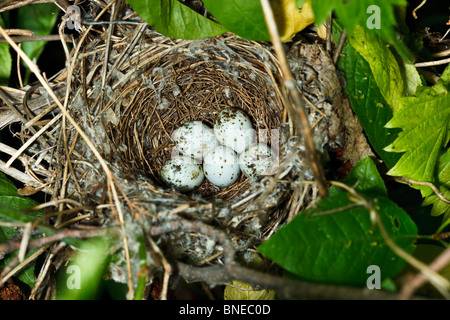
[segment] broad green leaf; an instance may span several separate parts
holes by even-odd
[[[271,238],[260,246],[259,250],[265,255],[287,270],[307,280],[337,284],[361,286],[365,284],[368,278],[367,269],[371,265],[376,265],[380,267],[382,280],[395,276],[404,267],[405,262],[394,253],[388,246],[377,228],[373,226],[367,209],[361,208],[348,209],[342,212],[322,215],[313,215],[341,208],[345,208],[353,204],[347,192],[336,194],[320,201],[317,207],[299,215],[286,226],[277,231]],[[386,197],[378,197],[377,202],[381,218],[392,239],[401,247],[410,253],[414,250],[414,242],[417,232],[417,228],[407,214]]]
[[[363,159],[356,165],[342,182],[350,186],[354,186],[355,190],[362,193],[367,194],[380,195],[387,196],[387,191],[383,180],[379,174],[376,166],[371,158],[368,157]]]
[[[176,0],[126,0],[140,16],[150,25],[167,37],[187,39],[198,39],[216,36],[221,34],[227,32],[226,28],[212,21],[197,13],[188,7]]]
[[[38,4],[23,6],[17,10],[17,23],[19,28],[26,29],[32,31],[37,35],[46,35],[50,34],[56,23],[58,17],[59,7],[52,3],[44,3],[42,4]],[[22,49],[30,59],[37,59],[44,49],[46,42],[42,41],[37,41],[35,42],[24,42],[22,45]]]
[[[264,16],[261,5],[260,0],[231,0],[227,1],[203,0],[203,2],[208,11],[225,27],[230,31],[240,36],[250,40],[269,41],[270,39],[267,29]]]
[[[403,63],[399,64],[396,57],[389,46],[379,37],[371,35],[362,27],[357,26],[354,30],[348,37],[350,44],[357,52],[361,54],[368,63],[372,71],[373,77],[380,91],[388,105],[395,111],[398,105],[398,99],[405,96],[406,92],[415,91],[415,88],[410,88],[405,76],[406,72]],[[408,72],[412,72],[411,68],[407,68]]]
[[[0,195],[5,195],[12,196],[17,195],[17,188],[12,181],[7,178],[1,171],[0,174]]]
[[[389,128],[401,128],[402,132],[399,133],[398,137],[392,144],[385,148],[386,151],[395,152],[405,152],[395,166],[387,174],[395,176],[403,176],[415,180],[435,183],[435,173],[439,156],[449,141],[450,101],[450,67],[447,67],[440,79],[433,87],[419,87],[415,97],[406,97],[399,99],[398,108],[394,110],[393,118],[385,125]],[[430,190],[421,188],[423,196],[429,195]]]
[[[332,11],[338,20],[346,30],[351,34],[356,27],[363,27],[372,34],[376,34],[386,41],[394,43],[397,49],[405,55],[409,55],[409,52],[402,42],[396,39],[394,27],[398,24],[395,13],[395,6],[406,6],[407,0],[385,0],[381,1],[365,0],[352,1],[346,0],[312,0],[311,3],[316,19],[316,24],[321,25],[328,17]],[[303,3],[307,0],[295,1],[298,3]]]
[[[436,180],[438,181],[436,186],[442,194],[446,199],[450,199],[450,152],[448,149],[444,154],[439,157],[437,166],[438,176]],[[450,219],[450,205],[440,200],[438,196],[432,193],[424,199],[423,205],[434,205],[431,211],[431,215],[436,216],[444,214],[443,222]]]
[[[351,103],[351,106],[358,118],[372,147],[389,168],[393,167],[400,157],[398,154],[385,151],[384,148],[393,142],[397,136],[399,129],[389,129],[385,128],[385,124],[392,118],[392,111],[380,91],[376,83],[371,69],[367,61],[346,41],[343,50],[343,55],[339,60],[338,66],[339,70],[343,71],[346,82],[345,90]],[[342,29],[338,24],[334,24],[333,29],[335,31],[334,38],[338,40]]]
[[[387,196],[387,191],[383,180],[379,174],[376,166],[373,161],[370,157],[366,157],[359,162],[356,165],[342,182],[349,186],[353,188],[358,192],[363,193],[367,195],[380,196]],[[334,186],[329,189],[331,195],[344,192],[344,189]]]
[[[267,241],[258,247],[261,252],[288,271],[305,279],[312,281],[361,286],[365,284],[368,278],[367,269],[369,265],[377,265],[381,270],[382,280],[393,277],[401,271],[405,264],[387,245],[379,230],[371,221],[369,212],[366,208],[355,206],[348,192],[344,191],[337,192],[336,187],[332,187],[329,197],[320,200],[315,207],[301,213],[287,225],[279,230]],[[357,164],[348,177],[346,181],[351,187],[358,181],[356,189],[360,194],[367,195],[375,205],[385,227],[391,238],[401,247],[410,253],[414,250],[414,241],[417,234],[417,227],[407,214],[394,203],[386,197],[386,189],[372,161],[368,157]]]
[[[0,44],[0,85],[8,85],[12,67],[12,60],[9,49],[10,49],[9,44],[5,43],[1,43],[3,44]],[[5,28],[5,25],[1,15],[0,16],[0,25]]]
[[[66,272],[61,275],[60,290],[57,294],[56,300],[84,300],[95,299],[99,293],[102,277],[105,271],[108,262],[110,258],[109,253],[109,245],[106,238],[102,237],[88,239],[84,241],[80,249],[65,270]]]

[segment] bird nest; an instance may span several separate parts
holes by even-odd
[[[314,203],[317,196],[317,188],[310,171],[303,160],[305,151],[301,136],[301,125],[287,113],[287,95],[279,63],[268,44],[246,40],[231,34],[200,40],[181,40],[168,38],[144,25],[129,25],[84,27],[82,34],[74,40],[70,66],[49,81],[53,91],[64,105],[63,110],[53,102],[48,92],[39,84],[20,89],[2,88],[8,98],[2,106],[1,127],[19,122],[22,148],[2,148],[17,161],[3,171],[26,184],[21,193],[29,194],[41,191],[49,195],[54,205],[48,208],[49,222],[59,227],[122,227],[122,236],[126,238],[122,250],[127,253],[128,269],[136,277],[140,267],[136,244],[140,229],[155,240],[165,257],[198,265],[221,263],[226,250],[211,230],[225,231],[236,249],[246,257],[248,253],[299,212]],[[216,114],[227,107],[240,108],[249,116],[260,140],[279,147],[278,170],[272,175],[249,181],[243,174],[235,184],[219,189],[206,180],[198,189],[188,193],[179,192],[164,185],[160,177],[161,167],[170,156],[174,146],[171,133],[184,122],[197,120],[212,126]],[[345,136],[343,102],[342,89],[334,66],[326,52],[318,44],[297,44],[287,47],[290,66],[305,100],[310,123],[314,130],[314,142],[323,160],[327,159],[327,147],[348,147]],[[118,281],[126,281],[127,264],[121,260],[111,265],[111,276]],[[140,21],[136,15],[128,14],[128,21]]]

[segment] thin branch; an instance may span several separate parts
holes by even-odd
[[[434,61],[425,62],[417,63],[414,64],[415,67],[427,67],[441,65],[445,64],[450,63],[450,58],[447,58],[445,59]]]
[[[332,47],[331,42],[332,44],[332,14],[330,13],[329,17],[326,22],[326,51],[331,54]]]
[[[307,150],[307,155],[306,160],[312,171],[319,190],[319,195],[324,199],[328,193],[326,182],[321,163],[320,163],[317,152],[315,149],[312,130],[309,121],[307,113],[305,109],[305,103],[296,84],[295,80],[291,72],[283,46],[280,37],[271,6],[268,0],[260,0],[263,10],[266,22],[272,42],[273,47],[276,53],[285,81],[284,80],[285,86],[289,92],[293,101],[293,106],[289,103],[287,103],[287,108],[294,108],[290,111],[292,116],[296,115],[299,117],[304,134],[305,140],[305,146]]]
[[[222,285],[233,280],[239,280],[247,283],[276,291],[278,299],[294,299],[298,298],[307,299],[320,299],[326,300],[330,299],[359,300],[365,299],[376,300],[394,300],[399,299],[399,295],[394,293],[387,292],[380,290],[370,290],[366,288],[360,288],[296,281],[283,277],[277,276],[246,268],[236,264],[232,265],[217,265],[209,267],[197,267],[185,264],[181,262],[177,262],[178,273],[186,280],[191,282],[198,281],[203,281],[211,286]]]
[[[13,2],[12,3],[0,8],[0,12],[7,11],[19,8],[25,6],[25,5],[43,3],[52,3],[56,1],[54,0],[21,0],[19,1],[20,0]]]
[[[28,42],[47,41],[58,41],[62,38],[58,35],[45,35],[43,36],[26,36],[10,37],[12,38],[10,39],[16,43]],[[71,42],[72,42],[72,40],[69,36],[65,35],[64,37],[64,41]],[[0,43],[7,43],[9,42],[5,39],[1,38]]]
[[[13,276],[23,268],[27,265],[33,261],[41,254],[46,251],[46,250],[50,245],[48,244],[43,246],[38,249],[23,261],[12,269],[12,270],[8,267],[11,262],[17,263],[15,259],[19,260],[17,256],[13,258],[13,260],[9,263],[7,267],[3,269],[1,274],[0,275],[0,287],[10,278]],[[3,276],[4,272],[6,274]]]
[[[416,12],[417,11],[427,2],[427,0],[423,0],[414,10],[413,8],[412,14],[415,19],[417,19],[418,18]]]
[[[347,33],[345,29],[343,29],[340,36],[339,40],[334,52],[333,59],[334,64],[337,65],[339,58],[342,52],[342,50],[345,44],[345,42],[347,38]]]
[[[446,50],[441,51],[434,53],[433,52],[433,57],[437,57],[437,58],[441,57],[445,57],[450,56],[450,49],[446,49]]]
[[[422,286],[427,281],[427,277],[422,273],[416,275],[413,279],[404,284],[401,290],[400,295],[401,299],[410,299],[410,298],[418,288]],[[429,268],[437,272],[444,268],[444,267],[450,263],[450,246],[440,254],[429,266]]]
[[[29,30],[23,29],[6,29],[5,32],[9,35],[13,35],[26,36],[30,37],[33,36],[34,32]]]
[[[108,229],[102,228],[95,228],[93,229],[79,229],[81,230],[73,229],[66,229],[63,231],[29,241],[28,246],[28,251],[42,246],[46,244],[52,243],[67,238],[87,238],[104,235],[107,233]],[[21,245],[21,240],[16,241],[9,241],[4,243],[0,243],[0,253],[4,255],[19,250]]]
[[[432,189],[433,192],[437,195],[439,199],[445,203],[450,204],[450,200],[446,199],[442,193],[438,190],[436,186],[429,182],[425,182],[413,180],[405,177],[400,177],[396,176],[398,177],[392,177],[400,181],[402,181],[408,183],[409,185],[413,184],[417,185],[426,186]]]

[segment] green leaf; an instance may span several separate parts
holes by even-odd
[[[404,62],[399,63],[396,56],[384,40],[377,36],[370,35],[364,28],[357,26],[352,33],[349,33],[348,39],[351,45],[357,52],[361,54],[368,63],[371,69],[375,81],[380,91],[388,105],[395,111],[398,105],[398,99],[405,96],[409,92],[415,92],[416,88],[412,86],[419,81],[407,81],[406,75],[420,79],[416,70],[415,72],[409,67],[405,68]]]
[[[395,6],[406,6],[407,0],[385,0],[381,1],[365,0],[352,1],[346,0],[313,0],[311,3],[316,19],[316,24],[321,25],[328,17],[332,11],[338,20],[346,30],[351,34],[356,27],[364,27],[364,29],[372,34],[376,34],[384,40],[388,42],[394,43],[397,49],[405,55],[409,55],[409,52],[402,42],[396,39],[394,28],[398,23],[395,12]],[[306,0],[299,2],[303,4]]]
[[[224,300],[275,300],[275,291],[269,289],[255,290],[250,284],[240,281],[234,280],[229,282],[233,286],[226,286],[224,290]]]
[[[371,158],[368,157],[361,160],[352,170],[342,182],[350,186],[357,185],[354,187],[357,192],[361,192],[365,194],[369,194],[387,196],[387,190],[384,184],[383,180],[379,174],[377,168]]]
[[[316,209],[311,210],[299,215],[290,223],[281,229],[258,248],[261,252],[287,270],[303,278],[311,281],[360,286],[365,284],[368,276],[366,272],[369,265],[378,265],[381,270],[382,279],[393,277],[404,267],[405,262],[391,251],[379,231],[373,227],[368,210],[364,208],[349,209],[338,213],[322,215],[313,215],[323,212],[347,207],[354,204],[348,197],[348,193],[339,193],[320,201]],[[410,253],[415,249],[413,243],[418,229],[407,214],[386,197],[378,197],[377,201],[381,218],[391,237],[397,244]]]
[[[12,196],[17,195],[17,188],[12,181],[10,181],[1,171],[0,174],[0,195],[7,195]]]
[[[437,167],[437,184],[436,186],[444,197],[445,199],[450,199],[450,151],[448,150],[439,157]],[[444,214],[443,223],[450,219],[450,205],[443,202],[436,194],[432,193],[423,200],[423,205],[433,205],[431,212],[431,216],[436,216]]]
[[[389,128],[401,128],[402,130],[395,141],[384,149],[391,152],[405,152],[395,166],[387,174],[395,176],[402,176],[419,181],[436,182],[435,173],[439,156],[449,140],[450,102],[450,67],[448,66],[437,83],[431,87],[422,87],[418,89],[415,97],[406,97],[399,99],[399,104],[398,108],[394,110],[394,117],[385,125]],[[430,194],[429,188],[425,191],[421,188],[423,196]]]
[[[250,40],[265,41],[270,41],[270,36],[267,29],[264,16],[261,5],[260,0],[231,0],[227,1],[203,0],[204,5],[219,22],[230,31],[242,37]]]
[[[204,17],[176,0],[126,0],[140,16],[150,25],[167,37],[187,39],[198,39],[215,36],[227,32],[226,28]]]
[[[105,271],[110,258],[109,251],[109,245],[108,241],[105,237],[89,238],[83,242],[79,251],[67,267],[65,274],[62,274],[59,282],[61,288],[57,295],[56,300],[84,300],[95,299],[100,292],[100,285],[102,282],[102,277]]]
[[[346,82],[345,90],[351,103],[352,108],[359,120],[371,145],[375,151],[383,160],[389,168],[393,167],[400,157],[398,154],[385,151],[384,148],[393,142],[397,136],[399,129],[389,129],[385,128],[385,124],[392,118],[393,113],[380,91],[376,83],[370,66],[366,60],[347,42],[342,51],[343,55],[339,60],[338,66],[339,70],[343,71]],[[338,24],[333,24],[334,39],[339,39],[341,28]]]
[[[11,55],[9,49],[9,44],[5,43],[1,43],[3,44],[0,44],[0,85],[8,85],[11,72],[12,68],[12,60]],[[5,25],[1,15],[0,16],[0,25],[5,28]]]
[[[17,23],[19,28],[25,29],[33,31],[37,35],[46,35],[50,34],[57,20],[59,9],[54,3],[44,3],[42,4],[38,4],[23,6],[17,10]],[[24,42],[22,45],[22,49],[30,59],[37,59],[44,49],[46,42],[42,41],[37,41],[35,42]]]
[[[31,222],[35,220],[38,215],[42,214],[42,210],[34,213],[26,214],[20,211],[33,207],[38,204],[34,200],[27,198],[18,195],[16,186],[2,173],[0,171],[0,221],[11,222]],[[32,264],[22,269],[18,274],[14,275],[31,287],[34,286],[34,265]],[[13,227],[0,226],[0,243],[3,243],[12,238],[16,235],[17,230]],[[17,255],[17,251],[8,255],[4,259],[0,260],[0,267],[5,267]],[[31,255],[34,252],[29,252],[27,256]]]
[[[307,280],[330,283],[361,286],[365,284],[368,278],[367,269],[371,264],[380,267],[382,280],[393,277],[401,271],[405,264],[387,245],[377,227],[372,224],[369,212],[365,207],[356,207],[348,192],[333,190],[328,197],[319,201],[315,207],[300,214],[287,225],[279,230],[267,241],[258,247],[261,252],[288,271]],[[415,249],[414,242],[417,232],[417,227],[407,214],[394,203],[386,197],[386,191],[381,179],[371,159],[363,159],[352,171],[347,180],[352,186],[358,180],[357,190],[360,194],[370,195],[371,201],[376,204],[376,209],[390,237],[401,247],[410,253]]]
[[[18,279],[26,284],[30,287],[33,287],[35,283],[35,279],[34,274],[35,265],[33,264],[29,264],[31,265],[26,266],[16,273],[15,272],[14,277],[18,278]],[[0,270],[5,267],[17,256],[18,252],[14,252],[6,256],[4,259],[0,260]],[[37,249],[36,249],[29,252],[25,255],[25,259],[32,255]]]

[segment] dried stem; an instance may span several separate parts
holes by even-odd
[[[347,33],[345,29],[343,29],[341,34],[337,45],[334,52],[333,59],[334,64],[337,65],[340,56],[342,52],[342,50],[345,44],[345,42],[347,38]]]
[[[394,177],[395,179],[408,183],[409,185],[413,184],[417,185],[426,186],[432,189],[433,192],[437,195],[439,199],[445,203],[450,204],[450,200],[446,199],[442,193],[438,190],[438,188],[431,183],[429,182],[425,182],[413,180],[405,177]]]
[[[327,196],[328,192],[322,166],[318,158],[317,152],[315,149],[312,130],[309,121],[305,107],[305,103],[297,86],[294,78],[291,72],[283,46],[279,35],[278,30],[273,14],[271,6],[268,0],[261,0],[261,2],[266,22],[272,42],[273,47],[279,60],[281,69],[285,80],[285,85],[293,101],[293,106],[289,103],[287,103],[287,107],[291,109],[291,115],[295,117],[299,117],[304,134],[306,148],[308,152],[306,157],[308,164],[311,168],[318,186],[320,197],[324,198]]]
[[[46,244],[52,243],[67,238],[89,238],[91,237],[105,235],[108,230],[104,228],[96,228],[94,229],[79,230],[71,229],[66,229],[62,231],[43,237],[31,240],[28,244],[28,251],[42,246]],[[21,245],[21,240],[17,241],[9,241],[4,243],[0,243],[0,253],[7,254],[19,250]]]
[[[415,67],[427,67],[441,65],[445,64],[450,63],[450,58],[447,58],[445,59],[434,61],[425,62],[417,63],[414,64]]]
[[[11,40],[15,42],[16,43],[27,42],[48,41],[58,41],[61,39],[60,35],[46,35],[44,36],[23,36],[11,37]],[[71,38],[69,36],[65,35],[64,36],[64,41],[72,42]],[[9,42],[5,39],[0,39],[0,43],[6,43]]]
[[[427,0],[423,0],[414,10],[413,8],[412,14],[415,19],[417,19],[418,18],[416,12],[417,11],[427,2]]]
[[[401,299],[410,299],[416,290],[423,285],[427,280],[427,276],[423,273],[419,273],[411,280],[405,283],[401,290],[400,295]],[[450,263],[450,248],[448,248],[442,252],[429,266],[431,270],[433,270],[437,272],[443,268]]]

